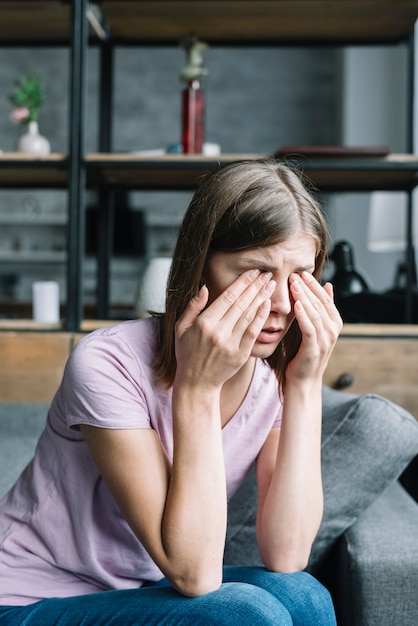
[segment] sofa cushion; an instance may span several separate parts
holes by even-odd
[[[228,520],[227,537],[224,556],[224,563],[227,565],[262,565],[256,542],[255,528],[257,501],[257,493],[255,473],[255,466],[253,465],[245,480],[238,490],[231,499],[228,506]]]
[[[313,545],[309,566],[310,571],[315,571],[334,543],[383,492],[391,483],[397,479],[408,464],[418,453],[418,423],[407,411],[383,397],[373,394],[358,396],[337,391],[324,387],[323,398],[322,466],[324,497],[324,515],[319,531]]]
[[[418,454],[418,424],[410,414],[400,407],[382,397],[372,394],[360,396],[323,387],[322,467],[324,496],[324,513],[321,525],[313,546],[308,570],[315,573],[336,541],[390,484],[397,479],[414,456]],[[229,507],[228,533],[224,561],[229,564],[261,564],[255,540],[256,492],[254,468],[231,501]]]
[[[418,505],[396,480],[379,497],[358,519],[338,541],[336,546],[337,566],[333,572],[335,591],[339,612],[339,625],[344,626],[374,626],[417,625],[418,607],[417,580],[418,552]]]

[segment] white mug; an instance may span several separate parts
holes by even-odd
[[[55,281],[37,281],[33,283],[32,288],[33,319],[38,322],[45,323],[58,323],[60,320],[60,306],[59,283]]]

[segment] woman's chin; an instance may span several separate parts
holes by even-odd
[[[257,341],[256,342],[253,347],[251,355],[254,357],[261,358],[265,359],[271,356],[275,351],[277,347],[280,342],[269,343],[265,343]]]

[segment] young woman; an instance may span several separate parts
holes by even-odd
[[[165,314],[119,324],[87,335],[72,352],[33,460],[0,505],[0,625],[193,624],[290,624],[327,626],[336,623],[329,593],[304,570],[321,519],[323,502],[320,470],[321,390],[323,373],[343,323],[334,305],[331,285],[318,283],[327,248],[326,227],[319,208],[293,171],[269,159],[238,162],[223,167],[202,182],[190,204],[180,231],[168,285]],[[258,492],[257,539],[264,567],[223,567],[228,501],[256,459]]]

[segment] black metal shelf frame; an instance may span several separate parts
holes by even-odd
[[[68,177],[69,175],[68,194],[68,242],[66,318],[65,322],[67,330],[74,331],[80,328],[82,317],[82,275],[85,235],[85,203],[86,181],[85,158],[85,133],[87,65],[88,25],[86,14],[88,0],[74,0],[72,4],[72,29],[70,79],[70,137]]]

